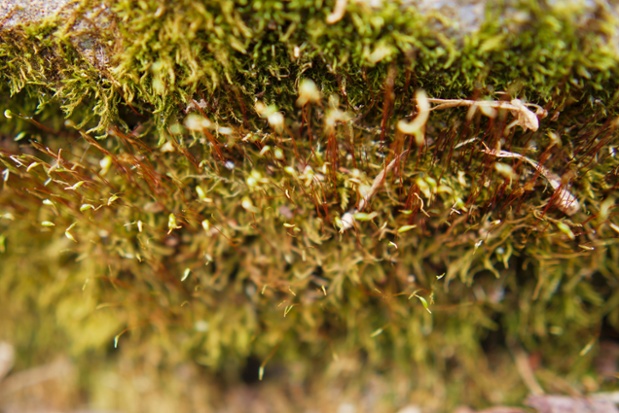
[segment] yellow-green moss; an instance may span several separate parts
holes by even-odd
[[[0,31],[0,90],[8,97],[0,104],[7,118],[1,125],[0,253],[3,259],[0,296],[7,297],[9,318],[2,322],[0,336],[29,345],[20,351],[33,362],[58,348],[78,357],[120,351],[127,355],[153,351],[155,364],[168,367],[188,359],[235,379],[250,356],[272,369],[283,368],[309,382],[347,358],[360,378],[379,372],[387,378],[414,377],[405,387],[413,391],[439,390],[448,394],[439,410],[459,404],[519,403],[525,386],[510,391],[515,378],[491,394],[500,372],[487,364],[494,357],[506,368],[516,347],[541,355],[543,370],[566,377],[579,390],[592,373],[593,351],[580,353],[587,344],[619,326],[617,176],[616,88],[617,58],[612,46],[613,16],[601,9],[591,16],[531,2],[489,10],[480,30],[462,38],[446,36],[450,22],[437,26],[437,18],[391,2],[378,9],[351,3],[342,21],[326,24],[332,3],[295,0],[288,2],[179,1],[168,7],[156,1],[112,2],[97,41],[109,49],[109,64],[102,68],[82,56],[71,26],[58,19]],[[466,108],[432,112],[427,128],[428,146],[420,147],[394,127],[414,109],[413,92],[421,87],[433,98],[500,98],[496,91],[544,105],[549,114],[537,132],[505,127],[514,118],[506,112],[492,120],[477,114],[467,121]],[[482,143],[525,155],[559,176],[580,202],[581,211],[569,217],[557,206],[547,179],[519,159],[497,159],[486,152]],[[398,160],[352,228],[342,229],[342,221],[389,163]],[[313,79],[323,98],[300,109],[296,104],[300,79]],[[11,320],[45,327],[31,338]],[[510,165],[515,175],[511,180],[495,168],[497,161]],[[593,379],[597,389],[608,384],[601,378]],[[268,116],[281,110],[283,122]],[[73,18],[89,9],[86,1]]]

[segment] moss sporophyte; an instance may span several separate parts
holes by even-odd
[[[468,3],[455,15],[424,2],[322,1],[157,1],[85,0],[67,3],[48,16],[28,20],[19,6],[0,19],[0,171],[0,292],[6,317],[0,319],[0,340],[15,344],[19,369],[41,364],[52,354],[69,354],[84,380],[74,384],[88,400],[118,400],[119,387],[97,385],[143,373],[185,410],[198,411],[173,383],[184,374],[205,385],[206,411],[216,411],[218,389],[234,392],[249,370],[263,382],[257,390],[289,407],[298,389],[327,401],[331,390],[360,401],[357,411],[394,411],[411,402],[432,411],[451,411],[458,405],[521,404],[527,392],[539,390],[583,394],[611,389],[614,381],[595,366],[619,327],[618,105],[617,17],[613,8],[602,3],[528,2]],[[374,386],[381,397],[364,397]],[[126,410],[105,402],[103,408]]]

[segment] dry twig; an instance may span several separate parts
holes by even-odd
[[[409,150],[405,150],[394,158],[390,163],[386,165],[374,179],[370,188],[367,193],[363,195],[358,207],[347,212],[342,216],[341,221],[340,232],[342,233],[354,226],[355,218],[354,214],[363,210],[368,204],[371,199],[382,185],[383,184],[388,173],[394,168],[397,163]]]
[[[486,147],[483,152],[499,158],[514,158],[521,159],[533,166],[540,174],[546,178],[550,185],[555,191],[556,196],[554,202],[556,207],[567,215],[571,216],[580,210],[580,205],[577,198],[570,192],[566,189],[559,176],[552,172],[535,161],[523,155],[503,150],[492,150]]]
[[[472,117],[476,110],[480,109],[483,114],[491,118],[497,117],[497,109],[509,110],[517,119],[509,125],[508,129],[519,124],[525,130],[529,129],[533,131],[537,131],[539,127],[539,122],[538,117],[543,118],[547,115],[546,111],[538,105],[528,103],[524,103],[518,99],[513,99],[510,101],[497,101],[454,99],[439,99],[431,98],[427,100],[432,103],[439,103],[432,110],[463,106],[467,106],[471,108],[467,117]],[[535,107],[535,113],[528,108],[529,107]]]

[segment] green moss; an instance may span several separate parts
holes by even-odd
[[[29,355],[61,349],[78,358],[113,350],[131,358],[152,351],[153,365],[170,367],[187,359],[206,367],[210,374],[226,371],[233,383],[248,358],[257,357],[267,370],[284,368],[308,384],[333,379],[349,359],[350,382],[381,373],[388,380],[416,376],[393,394],[448,392],[440,410],[460,404],[518,403],[525,391],[507,355],[517,347],[542,356],[542,370],[568,377],[572,386],[581,390],[592,373],[592,354],[580,352],[606,329],[619,329],[617,218],[613,200],[617,198],[616,55],[607,41],[612,35],[612,17],[600,8],[596,16],[523,2],[515,13],[506,6],[490,12],[480,30],[462,38],[447,35],[450,23],[438,27],[437,17],[389,3],[379,10],[352,3],[340,23],[326,24],[331,3],[295,0],[288,2],[179,1],[173,9],[154,1],[110,3],[104,24],[90,34],[111,56],[105,68],[79,54],[82,33],[60,18],[0,32],[0,91],[12,97],[1,104],[8,119],[2,124],[0,214],[3,262],[0,296],[12,296],[9,313],[34,325],[51,323],[55,328],[32,338],[17,334],[17,325],[5,320],[0,331],[15,343],[30,342]],[[456,108],[432,112],[427,127],[427,146],[420,147],[394,127],[413,107],[413,92],[422,87],[432,98],[491,97],[494,91],[508,91],[512,97],[543,103],[549,113],[537,132],[507,127],[514,117],[504,110],[494,120]],[[520,158],[499,159],[487,153],[482,143],[527,156],[560,177],[582,206],[579,212],[567,217],[546,178]],[[388,163],[397,160],[352,227],[346,221]],[[295,104],[301,79],[314,79],[323,97],[300,108]],[[87,1],[71,17],[78,20],[90,9]],[[502,373],[506,387],[495,388]]]

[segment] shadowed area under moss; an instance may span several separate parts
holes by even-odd
[[[619,324],[619,220],[615,205],[619,190],[617,147],[617,20],[612,6],[519,2],[488,6],[479,30],[464,32],[437,11],[417,10],[410,4],[351,2],[339,21],[327,23],[335,5],[329,2],[296,0],[288,2],[177,1],[172,5],[155,1],[70,3],[58,16],[0,29],[0,88],[5,119],[0,124],[0,256],[2,260],[0,287],[6,314],[0,320],[0,338],[16,345],[18,369],[39,364],[60,352],[74,358],[87,402],[99,407],[146,412],[117,391],[97,383],[123,363],[136,363],[126,374],[152,376],[151,390],[167,377],[195,377],[233,392],[245,373],[265,379],[255,391],[267,399],[288,381],[286,393],[271,397],[283,406],[316,407],[297,393],[312,392],[332,401],[329,389],[355,401],[358,411],[390,411],[414,402],[431,411],[450,411],[458,405],[519,404],[537,386],[551,392],[596,392],[616,386],[616,378],[595,368],[602,346],[617,339]],[[478,105],[432,110],[419,133],[404,134],[397,121],[412,125],[420,115],[420,88],[431,98],[495,101],[496,112]],[[535,127],[524,128],[516,111],[499,108],[522,101],[540,104]],[[201,411],[217,411],[222,405],[214,392],[195,402]],[[566,192],[579,206],[565,207]],[[184,393],[172,387],[171,398]]]

